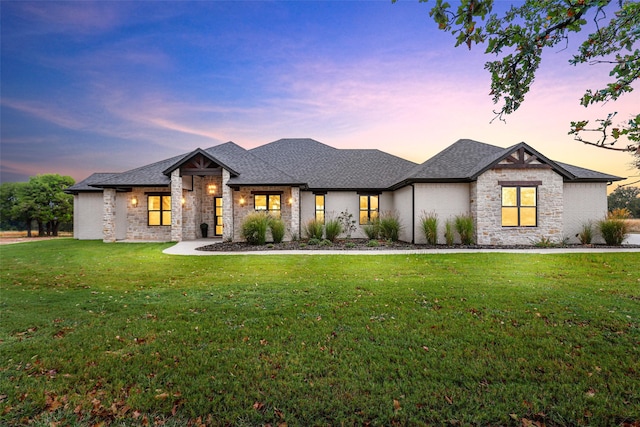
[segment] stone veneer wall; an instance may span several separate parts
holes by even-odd
[[[103,241],[109,243],[116,241],[116,189],[105,188],[103,192]]]
[[[290,239],[292,230],[292,209],[296,204],[290,205],[288,201],[292,196],[291,187],[275,186],[266,186],[262,187],[242,187],[238,190],[233,192],[233,232],[232,236],[234,241],[244,241],[241,235],[241,228],[244,217],[248,214],[254,212],[254,200],[252,191],[266,192],[273,191],[282,191],[281,200],[281,218],[285,224],[287,232],[285,239]],[[243,197],[245,201],[244,206],[241,206],[240,201]]]
[[[543,237],[559,243],[563,238],[563,180],[561,176],[549,169],[494,169],[483,173],[471,187],[471,212],[476,221],[476,243],[480,245],[508,245],[531,244],[537,242]],[[537,199],[537,227],[501,227],[501,187],[498,181],[541,181],[542,185],[538,186]]]
[[[128,198],[127,221],[127,240],[154,241],[171,241],[171,226],[148,226],[148,210],[147,197],[145,193],[154,192],[170,193],[169,187],[134,187]],[[134,196],[139,201],[136,207],[131,206],[131,201]]]
[[[215,208],[214,205],[214,197],[223,197],[222,176],[206,176],[198,180],[197,189],[198,194],[196,197],[200,204],[198,208],[199,216],[194,224],[196,228],[197,238],[201,238],[202,234],[200,228],[201,223],[208,223],[208,237],[214,237],[215,228],[214,219]],[[208,185],[215,184],[216,188],[215,194],[208,194]],[[225,225],[223,221],[223,234]],[[223,210],[225,208],[223,200]],[[194,192],[196,187],[194,184]]]

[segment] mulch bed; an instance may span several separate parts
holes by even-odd
[[[621,248],[602,245],[573,245],[542,247],[533,245],[509,245],[497,246],[475,245],[456,245],[452,246],[440,245],[413,244],[404,242],[395,242],[379,241],[377,246],[369,246],[369,240],[365,239],[341,239],[329,244],[316,244],[310,245],[305,240],[284,242],[276,244],[272,243],[268,243],[265,245],[253,245],[243,242],[221,242],[197,248],[196,250],[203,251],[226,252],[236,252],[297,250],[304,251],[330,250],[345,251],[413,250],[444,249],[544,249],[552,249],[561,247],[566,248]],[[623,248],[640,248],[638,245],[624,245]]]

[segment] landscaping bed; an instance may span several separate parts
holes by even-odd
[[[220,242],[200,247],[196,249],[200,251],[229,252],[272,251],[314,251],[323,250],[348,251],[415,250],[460,249],[476,249],[481,250],[494,249],[505,249],[516,250],[554,248],[617,248],[613,246],[609,246],[602,244],[582,245],[576,244],[561,245],[557,244],[539,245],[483,245],[438,245],[416,244],[404,242],[392,242],[376,240],[358,239],[340,239],[333,242],[325,240],[315,244],[311,244],[306,240],[291,241],[278,243],[270,243],[263,245],[254,245],[244,242]],[[640,245],[624,245],[623,248],[640,248]]]

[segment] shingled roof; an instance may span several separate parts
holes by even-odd
[[[407,169],[415,167],[415,163],[381,151],[372,149],[337,149],[326,145],[312,139],[283,139],[252,149],[250,152],[301,181],[306,183],[308,188],[314,190],[380,190],[389,188],[401,179]]]
[[[623,178],[550,160],[526,144],[521,143],[505,148],[463,138],[420,165],[379,150],[369,149],[337,149],[311,139],[282,139],[247,151],[231,141],[204,150],[200,149],[122,173],[97,173],[67,189],[69,193],[95,191],[100,188],[122,188],[170,185],[170,173],[194,156],[203,155],[231,172],[231,177],[228,184],[233,187],[252,185],[292,185],[318,191],[337,190],[378,191],[398,188],[416,182],[470,182],[517,150],[522,149],[535,156],[539,161],[548,165],[567,181],[599,182],[616,181]]]
[[[503,148],[468,139],[461,139],[423,163],[415,167],[406,174],[403,179],[396,187],[413,182],[468,182],[476,180],[478,176],[521,148],[536,156],[539,161],[548,165],[566,181],[586,181],[603,182],[621,180],[623,178],[557,162],[547,158],[525,143],[520,143],[507,148]]]

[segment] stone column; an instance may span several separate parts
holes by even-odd
[[[171,241],[175,241],[177,242],[182,241],[182,200],[182,179],[178,168],[171,173],[171,207],[172,211],[171,216]]]
[[[103,242],[108,243],[116,242],[116,229],[115,231],[116,224],[115,220],[116,210],[116,190],[111,188],[105,188],[103,191]]]
[[[291,187],[291,196],[292,200],[291,207],[291,227],[290,231],[292,239],[300,239],[300,191],[299,187]]]
[[[234,210],[233,203],[233,191],[227,184],[230,178],[230,173],[226,169],[222,169],[222,182],[223,212],[223,241],[232,240],[234,233],[233,214]]]

